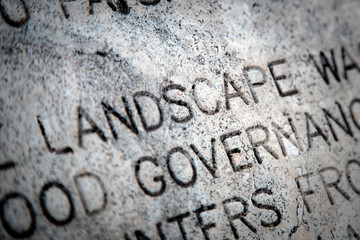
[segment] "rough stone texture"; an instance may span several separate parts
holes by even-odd
[[[183,219],[182,226],[187,239],[235,239],[224,206],[233,214],[244,212],[244,206],[239,202],[226,206],[222,202],[236,196],[247,202],[248,211],[243,220],[232,220],[240,239],[333,239],[360,238],[360,177],[359,149],[360,125],[359,121],[360,59],[360,1],[348,1],[195,1],[161,0],[158,4],[147,6],[139,1],[128,0],[129,11],[127,15],[112,10],[105,1],[93,4],[93,14],[89,14],[89,1],[62,2],[23,0],[30,18],[20,26],[11,26],[4,21],[4,13],[16,22],[24,17],[25,11],[21,1],[1,0],[0,45],[0,182],[1,216],[0,239],[10,239],[12,235],[4,224],[8,223],[16,233],[30,229],[31,222],[35,223],[34,231],[23,236],[33,239],[127,239],[161,239],[157,226],[161,223],[162,239],[184,239],[177,222],[168,221],[171,217],[188,212],[189,216]],[[162,125],[156,130],[145,131],[133,99],[134,94],[145,90],[158,98],[163,117]],[[127,119],[122,96],[126,98],[138,131],[137,135],[111,114],[112,123],[117,139],[112,132],[101,103],[106,103]],[[340,82],[336,81],[328,68],[329,84],[325,83],[310,55],[320,67],[320,51],[324,52],[332,68],[331,50],[333,50]],[[283,155],[272,122],[291,134],[292,141],[296,143],[288,117],[296,127],[301,152],[288,140],[283,141],[288,156]],[[154,181],[154,176],[162,176],[167,185],[160,196],[150,196],[142,190],[136,177],[136,162],[145,155],[156,159],[157,167],[149,161],[140,164],[139,177],[145,188],[155,192],[161,188],[161,180]],[[148,96],[137,99],[148,124],[155,124],[159,119],[158,108]],[[79,134],[79,106],[105,135],[106,142],[97,133]],[[297,93],[281,97],[268,67],[268,63],[280,59],[286,61],[274,67],[276,76],[285,75],[286,79],[278,82],[283,90],[297,89]],[[180,146],[192,158],[197,174],[196,182],[180,186],[171,175],[170,170],[183,183],[190,182],[194,170],[185,157],[178,152],[167,158],[170,150]],[[214,178],[189,145],[194,145],[211,166],[212,137],[214,141],[217,166]],[[224,80],[232,79],[244,97],[231,98],[226,108]],[[182,105],[166,102],[163,90],[172,83],[184,87],[169,91],[165,95],[174,100],[182,100]],[[22,193],[30,203],[35,213],[33,220],[23,198],[6,198],[10,192]],[[304,192],[311,188],[314,194],[302,196],[294,179],[311,172],[310,178],[300,178],[300,187]],[[250,91],[247,79],[253,82],[265,81],[263,85],[253,87],[257,102]],[[67,191],[55,186],[44,192],[44,186],[50,182],[60,182]],[[200,221],[194,211],[201,206],[216,206],[200,214]],[[190,116],[185,104],[191,109],[192,118],[179,124],[172,119]],[[70,203],[63,191],[70,193],[75,216],[69,216]],[[335,102],[339,102],[351,131],[345,132],[346,124]],[[322,109],[328,110],[341,124],[330,119],[328,123]],[[267,150],[257,142],[265,138],[266,128],[268,133]],[[236,131],[241,133],[221,142],[221,136]],[[41,130],[41,123],[52,148],[47,148]],[[91,128],[91,124],[80,114],[80,120],[84,128]],[[62,153],[51,151],[69,146],[73,152]],[[225,150],[237,148],[241,151],[228,157]],[[234,172],[231,163],[249,166]],[[306,112],[321,130],[315,128],[309,119],[307,129]],[[217,224],[202,233],[201,227],[211,223]],[[69,220],[61,225],[54,224],[49,215],[59,222]],[[248,66],[258,66],[257,70],[246,72]],[[230,94],[235,92],[232,84],[227,83]],[[68,19],[62,13],[61,4],[66,8]],[[345,79],[343,61],[349,68]],[[253,148],[262,158],[261,165],[256,157]],[[256,196],[254,192],[259,189],[268,189]],[[219,112],[207,114],[215,109],[218,101]],[[308,202],[312,212],[307,211],[304,200]],[[47,211],[42,208],[41,199],[45,203]],[[341,175],[337,185],[337,170]],[[244,222],[253,226],[252,231]],[[79,135],[84,139],[80,145]],[[252,126],[258,127],[251,133]]]

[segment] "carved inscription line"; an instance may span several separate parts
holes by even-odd
[[[64,226],[70,224],[75,218],[75,201],[72,192],[64,185],[58,181],[54,180],[45,183],[41,189],[39,195],[39,207],[35,206],[25,195],[16,191],[5,194],[0,200],[0,219],[3,227],[9,236],[19,239],[31,237],[35,232],[37,225],[37,219],[40,215],[36,210],[40,208],[41,212],[50,223],[56,226]],[[74,186],[78,190],[80,201],[86,215],[91,216],[104,211],[107,204],[107,194],[104,183],[96,174],[89,172],[84,172],[73,177]],[[12,225],[14,223],[6,217],[9,216],[7,205],[11,202],[17,200],[23,202],[26,210],[29,212],[30,217],[30,221],[27,228],[22,230],[22,229]],[[51,189],[58,189],[66,199],[68,208],[67,216],[60,218],[54,215],[47,199],[51,193]],[[82,187],[80,183],[90,179],[100,186],[100,193],[94,189],[91,189],[91,194],[86,194],[86,191]],[[98,206],[93,204],[92,193],[101,196],[102,204]]]

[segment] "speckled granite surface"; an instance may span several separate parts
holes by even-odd
[[[359,148],[360,126],[360,1],[204,1],[153,0],[66,1],[0,0],[0,11],[0,239],[24,238],[35,239],[318,239],[360,239],[360,153]]]

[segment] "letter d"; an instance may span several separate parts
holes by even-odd
[[[105,190],[104,185],[99,176],[89,172],[86,172],[73,177],[77,189],[79,193],[80,199],[86,214],[89,215],[93,215],[98,213],[104,210],[106,206],[107,202],[107,194]]]

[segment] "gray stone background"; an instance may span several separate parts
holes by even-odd
[[[221,201],[238,195],[247,201],[249,209],[246,219],[256,227],[257,233],[252,232],[239,220],[234,221],[241,239],[347,239],[351,234],[354,239],[360,235],[360,198],[346,180],[346,163],[351,159],[359,159],[359,130],[351,119],[348,107],[352,100],[360,97],[359,71],[355,69],[348,72],[348,80],[344,80],[341,58],[341,46],[345,47],[356,62],[360,63],[360,1],[195,1],[161,0],[157,5],[147,6],[136,0],[127,0],[130,11],[127,15],[112,10],[105,1],[93,4],[93,14],[89,14],[89,1],[40,1],[24,0],[30,18],[22,25],[14,28],[0,18],[0,163],[13,162],[16,166],[0,170],[0,199],[10,192],[19,192],[29,200],[35,212],[36,227],[30,239],[124,239],[126,233],[130,239],[136,239],[135,231],[139,230],[151,239],[160,239],[156,226],[160,221],[167,239],[183,239],[177,223],[166,222],[168,218],[184,212],[191,214],[182,221],[188,239],[205,239],[194,211],[202,205],[216,204],[216,209],[202,213],[205,224],[215,222],[217,226],[208,230],[210,239],[235,239]],[[71,195],[75,211],[72,221],[62,226],[53,225],[42,211],[39,195],[44,185],[52,180],[64,185]],[[171,148],[180,146],[190,153],[197,170],[197,179],[194,185],[186,188],[176,184],[170,176],[166,163],[166,157]],[[164,120],[161,127],[155,131],[145,132],[131,96],[137,91],[147,91],[159,98]],[[119,139],[114,139],[101,106],[102,101],[107,102],[126,117],[122,96],[127,98],[139,131],[137,136],[113,117]],[[29,228],[32,219],[23,199],[16,199],[3,204],[2,223],[6,220],[17,231],[22,232]],[[257,163],[246,133],[247,128],[260,123],[269,129],[269,144],[280,157],[276,159],[259,147],[263,160],[262,164]],[[275,122],[289,131],[285,112],[294,120],[303,150],[299,152],[293,145],[285,140],[288,156],[283,156],[271,124]],[[166,182],[165,192],[156,198],[146,195],[137,182],[134,169],[137,160],[144,156],[154,156],[160,165],[155,168],[150,162],[142,166],[141,177],[150,189],[158,189],[160,183],[153,181],[153,175],[163,175]],[[331,75],[329,86],[324,82],[308,55],[313,55],[320,64],[319,52],[324,51],[329,58],[333,48],[342,80],[338,83]],[[170,116],[186,116],[187,109],[165,102],[162,89],[169,84],[179,84],[186,89],[183,93],[174,91],[172,97],[188,101],[194,117],[186,123],[175,123]],[[240,129],[241,135],[227,143],[242,150],[235,161],[254,164],[251,168],[234,173],[219,136]],[[329,201],[327,192],[317,172],[327,167],[336,167],[342,174],[339,186],[350,196],[348,201],[334,188],[329,189],[334,200],[334,206]],[[280,97],[266,64],[277,59],[286,59],[286,63],[277,69],[288,77],[284,88],[296,88],[300,93],[286,97]],[[350,136],[335,124],[338,141],[334,140],[321,108],[329,109],[335,116],[340,117],[335,101],[341,102],[354,136]],[[50,213],[58,219],[66,219],[70,206],[65,196],[58,188],[47,192],[46,202]],[[107,137],[106,143],[96,133],[83,136],[83,147],[79,146],[78,106],[83,108]],[[255,89],[259,102],[254,103],[244,76],[244,67],[254,65],[262,67],[266,75],[264,85]],[[270,222],[277,218],[273,211],[256,208],[251,201],[252,194],[257,188],[270,188],[273,195],[258,195],[259,202],[275,206],[281,213],[281,223],[275,227],[261,227],[261,220]],[[226,110],[224,95],[224,73],[228,74],[242,90],[249,101],[248,106],[239,98],[230,99],[231,109]],[[212,176],[189,147],[193,143],[207,159],[211,158],[211,137],[216,139],[217,179]],[[198,97],[204,106],[215,106],[216,100],[220,101],[219,113],[209,116],[200,111],[194,101],[192,86],[200,78],[206,78],[210,86],[202,85]],[[307,197],[312,209],[311,213],[307,212],[294,178],[309,172],[315,173],[307,182],[316,193]],[[320,137],[314,137],[309,150],[304,112],[310,113],[328,136],[329,145]],[[90,172],[101,178],[108,199],[104,209],[94,214],[86,214],[79,189],[83,191],[88,208],[100,209],[103,198],[101,187],[94,177],[74,178],[85,172]],[[0,0],[1,6],[14,21],[19,21],[26,15],[21,1]],[[39,115],[51,144],[56,149],[69,145],[74,153],[58,154],[48,151],[37,120]],[[174,162],[174,168],[185,182],[191,177],[191,167],[183,157]],[[148,102],[143,102],[148,120],[156,122],[157,109]],[[353,185],[360,186],[360,168],[354,164],[352,178]],[[12,239],[2,224],[0,228],[0,239]],[[65,7],[69,18],[64,17],[61,5]],[[326,178],[335,179],[330,171]],[[360,114],[358,105],[353,111]],[[242,212],[240,206],[233,211]],[[84,128],[90,124],[84,120]],[[75,179],[81,180],[77,187]]]

